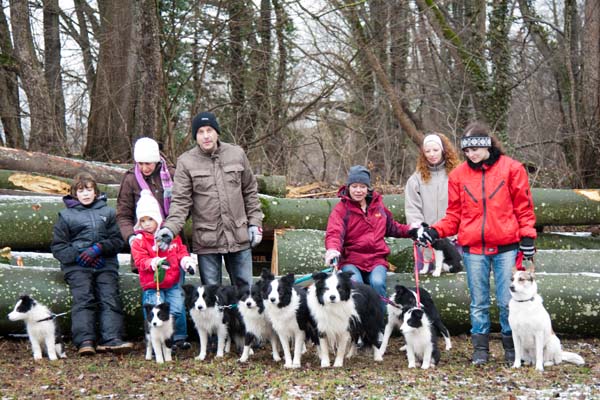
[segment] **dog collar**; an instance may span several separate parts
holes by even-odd
[[[517,302],[525,302],[534,301],[534,298],[536,297],[532,296],[531,298],[524,300],[514,300]]]

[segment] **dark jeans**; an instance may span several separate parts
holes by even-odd
[[[120,297],[118,281],[118,270],[113,267],[107,266],[100,269],[77,267],[65,271],[65,280],[70,288],[72,299],[71,317],[72,321],[72,336],[73,342],[78,348],[83,341],[90,340],[98,344],[103,344],[113,339],[122,339],[124,316],[122,303]],[[96,336],[96,314],[98,315],[99,341]]]
[[[222,263],[225,262],[225,266],[230,278],[231,284],[237,284],[237,279],[241,279],[249,285],[252,283],[252,257],[251,248],[237,252],[222,254],[198,254],[199,270],[203,285],[214,284],[222,284]]]

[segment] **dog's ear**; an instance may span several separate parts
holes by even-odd
[[[289,285],[293,285],[295,278],[294,280],[294,275],[293,273],[289,273],[281,278],[282,283]]]
[[[170,304],[171,303],[165,302],[158,304],[159,309],[167,314],[171,313],[170,312]]]
[[[147,316],[150,315],[151,312],[154,305],[149,303],[145,303],[144,302],[143,307],[145,311]]]
[[[316,272],[312,274],[312,279],[315,281],[321,281],[325,280],[328,276],[328,274],[323,272]]]
[[[414,308],[411,313],[412,316],[418,319],[422,319],[424,312],[421,308]]]
[[[347,271],[343,272],[339,272],[337,275],[339,276],[337,277],[347,281],[351,280],[352,276],[354,275],[353,272],[350,272]]]
[[[261,272],[261,279],[265,280],[266,281],[274,280],[274,276],[269,269],[265,268],[263,268]]]
[[[399,295],[403,294],[404,293],[408,290],[405,286],[399,284],[395,286],[395,292]]]

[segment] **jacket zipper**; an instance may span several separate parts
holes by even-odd
[[[489,197],[490,200],[494,197],[497,192],[504,186],[505,182],[506,181],[502,181],[498,186],[492,193]]]

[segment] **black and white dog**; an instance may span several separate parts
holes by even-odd
[[[277,279],[269,272],[263,270],[262,278],[265,283],[263,294],[267,315],[280,340],[284,352],[285,368],[301,368],[301,356],[305,348],[305,340],[311,340],[316,344],[318,340],[315,324],[308,309],[306,291],[302,288],[294,286],[294,274],[289,274]],[[292,359],[290,348],[291,341],[294,346],[294,354]]]
[[[395,288],[395,292],[391,299],[394,305],[390,304],[387,305],[388,318],[380,350],[382,356],[385,352],[390,338],[394,330],[401,327],[404,322],[404,314],[409,310],[417,306],[417,299],[416,288],[408,288],[398,284]],[[426,314],[428,319],[432,323],[433,334],[432,338],[437,341],[440,336],[444,337],[446,350],[450,350],[452,346],[449,332],[443,323],[437,309],[429,292],[421,287],[419,291],[420,299],[420,305]]]
[[[243,320],[246,329],[244,348],[242,355],[239,360],[241,362],[246,362],[249,356],[252,352],[252,346],[262,341],[269,341],[272,347],[273,360],[277,362],[281,360],[278,350],[278,338],[266,313],[263,295],[265,283],[263,280],[259,280],[251,286],[245,285],[241,285],[239,289],[239,295],[238,308]]]
[[[172,361],[172,338],[174,331],[174,322],[173,318],[170,314],[170,304],[164,302],[156,305],[147,303],[143,305],[146,314],[145,327],[146,351],[145,360],[152,360],[152,354],[154,351],[156,362],[162,364],[162,363]]]
[[[408,368],[416,368],[416,360],[422,360],[421,369],[427,369],[438,364],[440,359],[440,352],[437,345],[436,328],[434,328],[426,313],[423,309],[415,307],[410,309],[404,313],[403,322],[400,328],[405,339],[408,362]]]
[[[435,277],[439,277],[442,271],[453,273],[458,273],[463,269],[461,261],[462,261],[462,256],[453,243],[447,238],[440,238],[442,239],[437,239],[432,242],[432,247],[434,252],[435,266],[434,270],[432,274]],[[431,261],[427,260],[425,256],[426,249],[423,249],[424,257],[423,267],[420,272],[423,274],[428,272],[430,267]],[[416,232],[420,236],[423,229],[429,227],[429,225],[423,222]]]
[[[337,351],[333,367],[341,367],[346,356],[350,357],[353,353],[358,340],[362,340],[365,346],[372,346],[375,361],[382,361],[382,356],[379,350],[379,339],[384,329],[384,319],[381,307],[381,301],[375,290],[369,286],[351,281],[352,273],[344,272],[329,274],[321,272],[313,274],[314,284],[308,290],[307,300],[309,309],[316,323],[319,337],[321,367],[330,367],[329,350],[330,346]]]
[[[42,346],[44,346],[49,359],[56,360],[59,358],[66,358],[60,333],[59,328],[54,318],[55,315],[45,306],[39,303],[27,294],[20,296],[13,310],[8,315],[9,320],[14,321],[24,321],[29,339],[32,347],[34,360],[42,360]]]
[[[527,271],[515,270],[510,287],[511,297],[509,304],[509,315],[508,320],[511,328],[515,351],[514,368],[520,368],[522,360],[527,364],[535,364],[536,370],[543,371],[545,366],[557,365],[564,361],[578,365],[584,365],[584,359],[576,353],[563,351],[560,341],[552,329],[550,316],[543,304],[543,300],[538,292],[534,271],[531,269]]]
[[[208,347],[208,339],[210,335],[217,334],[217,350],[216,357],[223,357],[225,352],[229,352],[232,338],[238,345],[243,346],[244,328],[241,316],[236,308],[237,296],[235,286],[206,285],[197,287],[190,285],[183,285],[186,306],[194,323],[200,339],[200,352],[196,359],[205,360]]]

